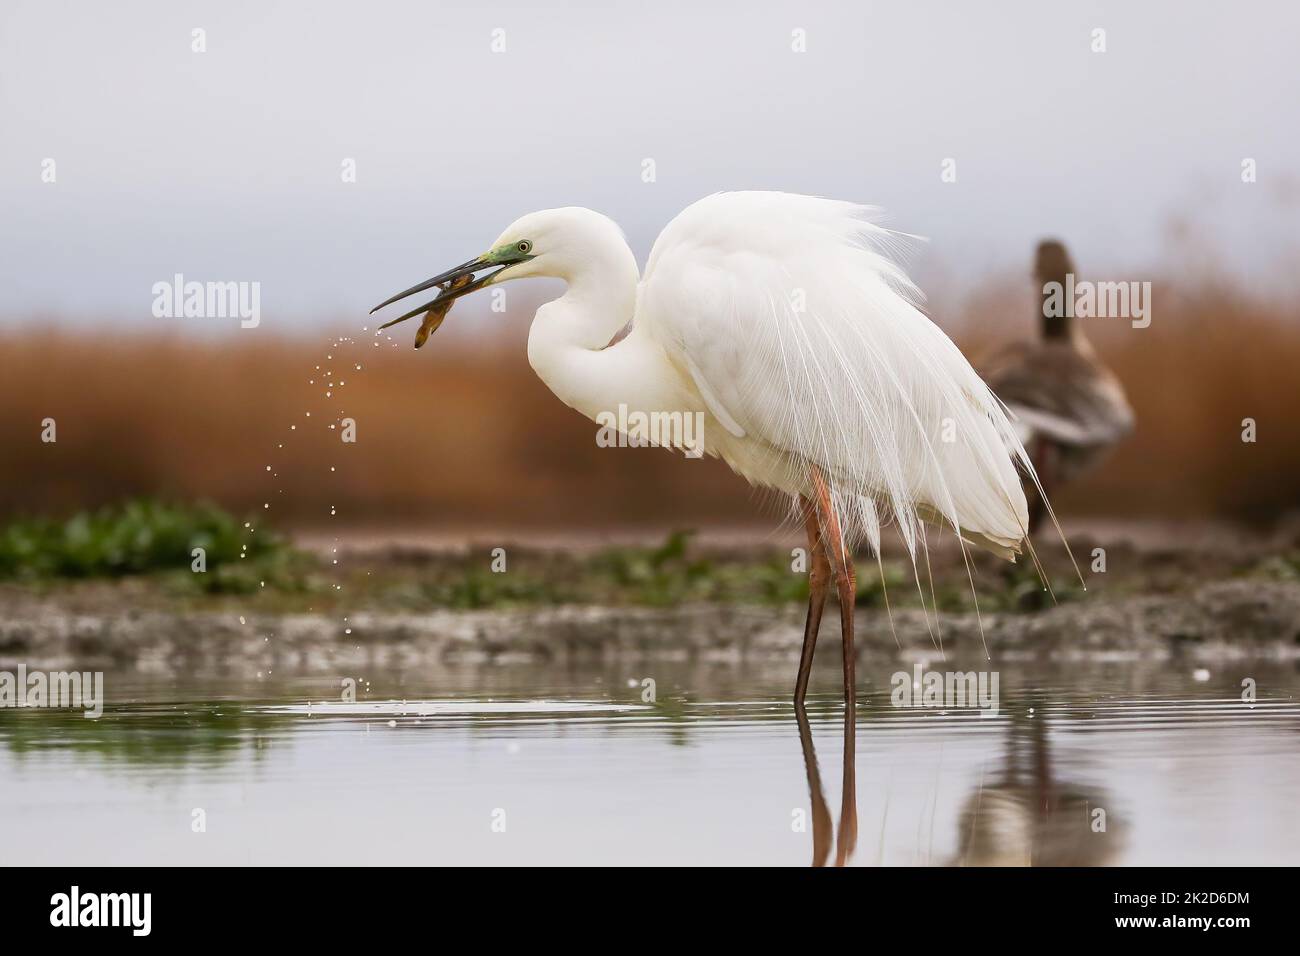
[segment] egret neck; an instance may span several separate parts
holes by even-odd
[[[684,410],[682,391],[665,371],[672,368],[661,347],[635,325],[627,337],[612,346],[610,341],[633,319],[640,273],[632,252],[622,239],[600,246],[597,255],[570,262],[550,274],[567,282],[565,294],[537,309],[528,337],[528,358],[532,368],[554,394],[567,405],[594,420],[599,413],[616,411],[619,403],[642,412]]]
[[[851,741],[855,688],[853,543],[866,540],[879,555],[881,525],[896,524],[916,568],[924,520],[950,528],[960,537],[1012,560],[1025,542],[1028,514],[1019,474],[1035,475],[1006,411],[949,338],[916,306],[919,293],[885,251],[895,236],[875,223],[869,206],[785,193],[746,191],[707,196],[678,215],[655,241],[643,278],[617,224],[592,210],[569,206],[526,214],[508,226],[487,251],[382,302],[377,308],[438,287],[437,297],[386,324],[449,307],[455,299],[496,283],[529,277],[556,277],[567,283],[564,295],[538,309],[530,330],[527,355],[535,372],[562,401],[601,424],[600,443],[610,423],[640,445],[640,422],[700,423],[691,440],[680,428],[682,450],[716,456],[753,484],[788,496],[808,535],[809,607],[795,691],[796,704],[804,702],[823,605],[833,576],[840,606],[847,747]],[[940,443],[935,436],[952,423],[956,441]],[[631,332],[615,345],[610,340],[631,321]]]

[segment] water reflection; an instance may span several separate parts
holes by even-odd
[[[1125,826],[1109,812],[1115,805],[1108,791],[1062,777],[1053,764],[1050,719],[1042,695],[1033,695],[1027,708],[1017,707],[1007,724],[1004,758],[999,775],[991,783],[982,780],[963,805],[959,818],[959,854],[951,863],[961,866],[1098,866],[1116,862],[1123,846]]]
[[[801,703],[795,705],[795,713],[801,745],[810,799],[813,834],[812,867],[825,867],[832,845],[832,820],[824,794],[811,730],[805,706]],[[856,703],[850,703],[844,710],[843,752],[840,823],[835,843],[836,851],[835,865],[842,868],[853,854],[857,840],[856,770]]]
[[[104,764],[135,768],[219,767],[234,760],[247,750],[259,761],[267,758],[277,730],[285,728],[284,719],[258,706],[232,701],[111,703],[99,719],[86,719],[80,710],[20,709],[6,711],[0,722],[0,739],[13,755],[16,767],[37,756],[55,756],[62,759],[95,758]]]
[[[1003,669],[1002,713],[994,718],[892,707],[887,690],[869,688],[849,713],[831,680],[804,710],[790,707],[784,668],[767,674],[662,665],[654,668],[662,693],[647,705],[630,673],[535,669],[375,674],[361,702],[322,704],[337,693],[338,678],[190,685],[112,682],[104,715],[98,722],[71,711],[0,711],[0,818],[7,820],[9,859],[48,864],[414,863],[851,865],[856,864],[1039,865],[1284,863],[1300,854],[1294,810],[1300,788],[1300,678],[1292,667],[1252,667],[1249,673],[1269,695],[1247,705],[1233,693],[1242,676],[1226,668],[1209,683],[1166,669],[1038,671]],[[221,839],[193,837],[188,825],[193,807],[204,807]],[[509,835],[488,828],[495,808],[509,809]],[[808,832],[791,830],[791,810],[809,807]]]
[[[947,862],[959,866],[1099,866],[1117,862],[1124,846],[1125,826],[1111,814],[1114,803],[1108,790],[1060,775],[1052,760],[1051,722],[1041,697],[1032,697],[1005,722],[1005,745],[997,775],[990,781],[981,773],[978,783],[963,802],[958,817],[958,852]],[[834,824],[822,781],[811,725],[805,708],[796,706],[795,715],[809,795],[812,829],[812,867],[826,866],[834,849],[834,866],[845,866],[855,851],[858,833],[858,812],[856,794],[856,706],[844,711],[841,799],[838,830]],[[879,723],[874,732],[888,732]]]

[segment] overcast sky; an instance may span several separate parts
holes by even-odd
[[[719,188],[778,188],[883,204],[894,226],[930,237],[914,267],[924,282],[974,279],[993,269],[1026,269],[1033,241],[1048,232],[1072,242],[1082,269],[1132,269],[1161,259],[1171,217],[1194,217],[1240,271],[1279,271],[1279,239],[1295,258],[1300,179],[1300,74],[1296,54],[1300,5],[1287,2],[809,2],[712,4],[659,2],[75,3],[5,0],[0,16],[0,322],[48,310],[61,315],[151,322],[152,284],[180,272],[190,279],[260,281],[264,315],[281,326],[360,313],[387,294],[482,250],[511,219],[534,208],[581,203],[623,223],[641,262],[660,228],[687,203]],[[1257,160],[1259,183],[1241,184],[1244,157]],[[956,160],[957,182],[940,181],[944,159]],[[1094,28],[1105,29],[1106,53],[1092,53]],[[205,30],[206,53],[192,51],[194,28]],[[342,182],[342,163],[356,161],[356,183]],[[806,53],[791,50],[795,29],[806,31]],[[56,182],[41,182],[45,159],[55,160]],[[655,161],[656,182],[641,181],[646,158]],[[495,29],[504,30],[505,52],[492,51]]]

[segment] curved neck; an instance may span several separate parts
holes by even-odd
[[[562,401],[591,417],[605,408],[611,394],[615,392],[614,348],[607,349],[612,339],[633,318],[640,272],[627,244],[621,242],[615,247],[606,247],[560,275],[567,283],[565,295],[540,307],[529,330],[528,361],[539,376]]]

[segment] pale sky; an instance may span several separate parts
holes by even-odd
[[[1283,2],[1002,3],[928,2],[631,2],[103,3],[6,0],[0,12],[0,324],[44,312],[77,319],[153,323],[151,286],[177,272],[197,281],[260,281],[264,324],[288,328],[323,317],[351,318],[394,291],[481,251],[514,217],[536,208],[580,203],[603,211],[622,223],[642,263],[658,230],[690,201],[722,188],[779,188],[883,205],[894,227],[929,237],[913,267],[923,284],[975,280],[993,270],[1027,270],[1032,243],[1046,233],[1068,240],[1082,268],[1136,270],[1167,257],[1166,236],[1173,216],[1196,219],[1233,268],[1248,274],[1287,273],[1300,248],[1300,72],[1295,51],[1300,5]],[[1240,182],[1245,157],[1257,161],[1258,183]],[[940,181],[944,159],[956,160],[957,182]],[[1091,52],[1093,29],[1105,29],[1106,52]],[[192,52],[194,28],[206,30],[206,53]],[[356,183],[340,179],[347,158],[356,160]],[[791,50],[795,29],[806,31],[806,53]],[[45,159],[55,160],[56,182],[41,182]],[[655,161],[656,182],[641,181],[646,158]],[[494,29],[504,30],[505,52],[492,52]]]

